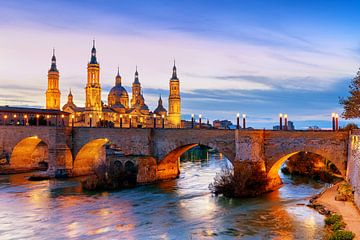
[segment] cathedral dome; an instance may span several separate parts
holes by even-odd
[[[120,104],[124,106],[126,109],[128,106],[128,101],[129,97],[127,92],[125,88],[121,86],[121,77],[119,73],[119,68],[118,71],[117,75],[115,79],[115,85],[110,91],[108,95],[108,105],[111,107],[116,104]]]
[[[110,90],[109,95],[111,95],[115,97],[128,97],[128,94],[125,88],[120,85],[117,85],[115,86]]]
[[[160,95],[157,108],[154,111],[154,113],[161,116],[164,115],[166,116],[167,114],[167,110],[163,107],[162,100],[161,96]]]

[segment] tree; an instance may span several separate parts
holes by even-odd
[[[346,119],[356,118],[360,118],[360,68],[356,76],[351,82],[349,86],[349,90],[350,96],[344,99],[345,98],[340,98],[339,103],[343,106],[344,110],[342,114],[342,116]]]

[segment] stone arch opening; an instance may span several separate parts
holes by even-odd
[[[28,137],[23,139],[15,145],[12,151],[11,155],[9,159],[10,168],[16,171],[24,171],[43,170],[47,170],[49,165],[48,158],[48,145],[40,138],[36,136],[31,136],[33,137]]]
[[[81,147],[81,148],[76,155],[75,159],[73,163],[73,175],[75,176],[88,175],[93,173],[93,170],[100,162],[105,161],[106,157],[106,152],[105,145],[111,142],[106,138],[100,138],[98,139],[92,140]]]
[[[215,146],[210,145],[212,144],[206,144],[192,143],[190,144],[186,144],[182,146],[178,147],[174,149],[168,153],[166,155],[158,164],[157,171],[157,178],[161,180],[162,179],[167,179],[176,178],[180,173],[180,158],[183,154],[192,149],[198,146],[208,147],[206,148],[211,149],[212,149],[218,152],[223,156],[227,158],[233,167],[233,159],[229,158],[226,153],[224,153]]]
[[[269,185],[274,186],[282,184],[282,181],[280,177],[279,172],[286,161],[291,161],[298,166],[295,167],[302,171],[306,171],[308,166],[309,167],[328,169],[332,170],[337,176],[344,176],[344,173],[341,167],[337,161],[333,161],[328,155],[317,152],[309,151],[296,151],[285,155],[281,157],[272,165],[267,173],[268,180],[270,181]],[[302,159],[306,159],[310,160],[314,160],[313,165],[314,166],[310,166],[311,164],[306,165],[301,163]],[[296,164],[297,161],[300,164]]]

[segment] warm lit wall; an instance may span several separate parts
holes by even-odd
[[[350,137],[349,155],[347,169],[348,169],[347,174],[347,179],[351,184],[353,188],[354,192],[354,198],[355,202],[359,209],[360,209],[360,131],[354,131],[354,132]]]

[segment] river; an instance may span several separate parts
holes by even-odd
[[[0,176],[0,239],[160,239],[232,239],[236,238],[247,239],[319,239],[323,238],[324,217],[312,209],[305,206],[311,196],[321,191],[325,184],[300,178],[293,178],[282,176],[284,184],[281,188],[262,197],[242,200],[230,199],[212,195],[208,189],[208,185],[212,182],[215,175],[228,161],[219,159],[216,155],[210,154],[208,161],[181,162],[181,174],[178,179],[157,184],[137,187],[120,191],[108,192],[86,192],[82,190],[78,179],[54,180],[35,182],[30,182],[25,179],[30,174],[20,174],[5,176]]]

